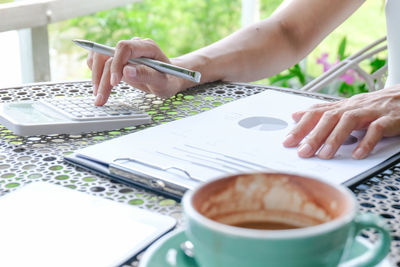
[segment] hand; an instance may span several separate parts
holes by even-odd
[[[172,63],[153,40],[135,37],[130,40],[119,41],[115,50],[115,54],[113,58],[100,54],[91,52],[87,59],[87,63],[92,72],[93,93],[96,97],[95,104],[99,106],[104,105],[107,101],[110,95],[112,87],[115,86],[122,80],[135,87],[148,93],[152,93],[161,97],[170,97],[183,89],[183,83],[182,79],[162,73],[143,65],[138,65],[128,64],[128,60],[132,58],[145,57],[154,59],[168,63]]]
[[[367,157],[382,137],[386,137],[395,136],[400,134],[400,85],[369,93],[356,95],[350,98],[330,103],[318,104],[313,106],[307,110],[297,112],[292,115],[293,119],[298,123],[294,129],[290,132],[283,144],[287,147],[296,147],[306,137],[304,141],[298,149],[298,155],[305,158],[312,157],[319,151],[317,156],[322,159],[329,159],[333,157],[341,145],[351,133],[353,130],[366,129],[366,134],[359,144],[354,150],[352,156],[355,159],[361,159]]]

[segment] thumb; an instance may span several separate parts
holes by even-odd
[[[123,74],[125,79],[128,83],[132,82],[133,83],[145,83],[150,85],[150,84],[155,86],[159,85],[160,86],[165,83],[167,79],[166,75],[158,71],[146,66],[142,65],[126,65],[123,70]]]
[[[146,86],[150,92],[160,97],[165,98],[169,97],[174,93],[167,90],[169,86],[170,81],[167,75],[151,68],[143,65],[126,65],[123,70],[123,80],[132,85],[135,84],[141,84]]]

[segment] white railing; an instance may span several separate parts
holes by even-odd
[[[313,92],[318,92],[326,86],[331,83],[340,76],[345,73],[350,69],[354,70],[365,81],[367,90],[371,92],[377,90],[384,88],[385,83],[387,74],[387,63],[379,69],[371,74],[367,73],[364,69],[361,68],[360,64],[364,61],[371,58],[376,55],[377,55],[383,51],[387,50],[386,37],[383,37],[368,45],[362,49],[346,58],[330,69],[301,88],[301,90]]]
[[[15,30],[19,31],[22,79],[23,82],[37,82],[50,80],[50,66],[49,47],[47,25],[56,22],[90,14],[95,12],[112,8],[140,1],[141,0],[17,0],[17,1],[0,5],[0,32]]]

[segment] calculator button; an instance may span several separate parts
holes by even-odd
[[[92,113],[88,112],[83,112],[82,115],[86,117],[94,117],[94,115]]]
[[[104,120],[127,119],[131,119],[148,117],[148,114],[138,109],[121,102],[122,101],[110,101],[106,105],[102,106],[94,106],[94,98],[90,97],[84,98],[68,98],[46,99],[40,100],[41,103],[54,110],[68,117],[73,120]]]

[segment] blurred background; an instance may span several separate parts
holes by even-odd
[[[282,0],[186,0],[182,1],[170,0],[140,0],[117,7],[100,11],[89,15],[79,16],[56,22],[51,22],[47,25],[50,68],[50,81],[65,81],[90,79],[90,72],[86,65],[87,52],[72,43],[71,39],[86,39],[113,46],[118,40],[131,38],[135,36],[150,38],[156,41],[169,57],[174,57],[191,51],[209,44],[256,20],[267,18],[281,4]],[[340,60],[364,47],[377,39],[386,35],[384,11],[384,1],[378,0],[368,1],[350,18],[324,40],[310,55],[299,64],[280,74],[255,83],[270,84],[295,88],[299,88],[312,79],[322,74],[327,67],[335,64]],[[0,87],[14,86],[27,81],[22,77],[21,68],[25,63],[21,52],[18,31],[0,31]],[[341,90],[335,90],[335,94],[346,96],[361,92],[366,88],[362,80],[350,79],[343,79],[334,85]],[[370,73],[385,63],[387,56],[383,53],[372,58],[363,65]],[[16,2],[0,0],[0,28],[8,23],[1,14],[11,5]],[[95,6],[104,1],[81,0],[85,7],[89,4]],[[77,10],[81,8],[79,4],[72,7]],[[42,0],[32,1],[26,0],[30,2],[43,2]],[[27,2],[22,0],[17,3]]]

